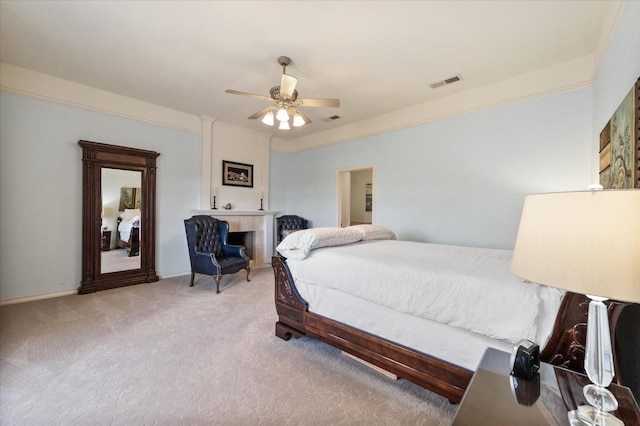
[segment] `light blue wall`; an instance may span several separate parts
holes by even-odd
[[[374,223],[392,228],[400,239],[477,246],[513,248],[524,197],[529,193],[566,190],[584,189],[591,183],[591,118],[592,92],[590,87],[575,90],[469,114],[310,151],[288,155],[271,154],[272,208],[290,214],[297,214],[312,220],[314,226],[337,226],[337,170],[364,165],[376,165]]]
[[[395,229],[401,239],[508,248],[513,246],[524,196],[528,193],[580,189],[598,180],[598,134],[640,75],[640,1],[625,2],[591,87],[456,117],[450,119],[293,155],[271,154],[271,208],[282,212],[299,214],[312,220],[315,226],[337,226],[336,169],[372,164],[376,166],[376,188],[374,222]]]
[[[160,277],[186,273],[190,270],[182,220],[190,215],[190,210],[199,204],[200,172],[200,135],[50,102],[7,93],[0,93],[0,259],[0,296],[2,300],[57,292],[78,288],[81,280],[81,228],[82,152],[76,141],[82,139],[151,150],[160,152],[157,162],[157,270]],[[66,280],[63,285],[57,284],[60,276]]]

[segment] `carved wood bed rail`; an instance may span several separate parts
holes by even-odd
[[[460,401],[474,372],[446,361],[381,338],[308,311],[307,304],[299,294],[295,286],[284,257],[274,256],[272,262],[275,278],[275,304],[279,319],[276,323],[275,335],[287,341],[292,337],[299,338],[305,335],[317,339],[390,372],[402,378],[441,395],[456,403]],[[541,352],[542,361],[561,366],[579,372],[583,372],[588,300],[586,296],[568,292],[562,301],[550,339]],[[615,329],[621,312],[627,304],[612,302],[609,307],[610,326],[615,340]],[[621,383],[616,375],[616,383]]]

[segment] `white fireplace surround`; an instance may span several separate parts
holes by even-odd
[[[229,222],[230,232],[254,232],[254,257],[251,263],[251,268],[259,268],[269,266],[273,255],[274,237],[274,217],[277,212],[267,211],[216,210],[192,210],[192,215],[208,215],[221,220]]]

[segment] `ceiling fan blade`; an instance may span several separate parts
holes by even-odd
[[[264,100],[272,100],[271,97],[264,96],[245,92],[238,91],[236,90],[228,89],[224,92],[231,94],[244,96],[256,98]]]
[[[290,98],[292,97],[298,80],[297,78],[283,73],[280,86],[280,94],[285,95]]]
[[[248,117],[248,119],[257,119],[262,117],[268,113],[273,107],[272,105],[271,105],[264,108],[259,111]]]
[[[340,99],[336,99],[310,98],[302,99],[298,98],[295,102],[301,106],[312,107],[340,107]]]

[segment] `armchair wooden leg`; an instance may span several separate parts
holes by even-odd
[[[190,287],[193,287],[194,283],[194,278],[195,274],[193,271],[191,274]]]
[[[250,271],[250,267],[248,265],[246,269],[247,273],[247,281],[250,281],[249,276]]]
[[[216,294],[220,294],[219,285],[222,278],[222,275],[216,275],[215,277],[214,275],[214,280],[216,283]]]

